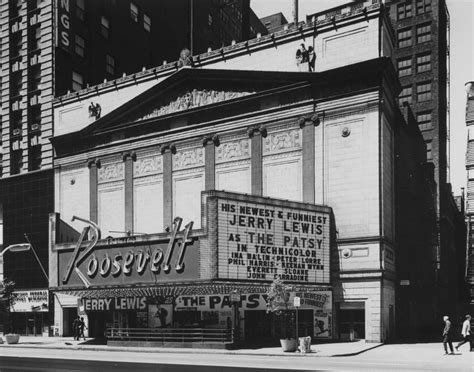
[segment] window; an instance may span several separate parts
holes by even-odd
[[[417,121],[419,128],[421,131],[428,130],[432,128],[432,113],[429,111],[425,112],[423,112],[417,113]]]
[[[14,57],[20,56],[21,51],[23,46],[22,39],[21,37],[15,36],[16,37],[12,38],[11,45],[11,56]]]
[[[429,23],[425,23],[427,24],[418,25],[416,29],[416,31],[417,43],[421,43],[426,42],[431,40],[431,24]]]
[[[75,91],[81,90],[83,88],[84,82],[83,77],[80,73],[73,71],[72,74],[72,90]]]
[[[406,86],[408,87],[403,87],[402,91],[399,96],[399,103],[402,104],[403,102],[412,103],[412,87],[410,86]]]
[[[76,0],[76,17],[81,20],[84,20],[85,6],[85,0]]]
[[[145,15],[144,13],[143,18],[144,29],[149,32],[151,31],[151,19],[146,13]]]
[[[23,152],[19,146],[20,146],[20,141],[16,141],[12,143],[12,144],[11,163],[11,174],[18,174],[21,172],[23,165]]]
[[[101,19],[101,33],[103,37],[107,39],[109,38],[110,30],[110,23],[107,17],[102,16]]]
[[[20,95],[22,87],[22,79],[21,74],[16,74],[11,78],[11,82],[10,87],[11,93],[10,93],[12,97],[15,97]]]
[[[427,82],[423,83],[417,84],[417,101],[420,102],[427,101],[431,99],[431,82]]]
[[[427,160],[431,160],[433,159],[432,156],[432,143],[431,141],[427,141],[426,144],[426,156]]]
[[[106,57],[106,72],[112,75],[114,75],[115,71],[115,61],[113,57],[107,54]]]
[[[41,81],[41,69],[37,66],[36,65],[34,69],[32,69],[29,79],[29,90],[32,91],[38,90],[40,89]]]
[[[397,14],[398,20],[404,19],[412,16],[412,5],[411,0],[401,3],[397,5]]]
[[[80,36],[79,35],[75,35],[75,53],[80,56],[83,57],[84,57],[85,40]]]
[[[211,14],[209,12],[208,17],[208,26],[211,27],[212,27],[213,23],[213,18]]]
[[[139,12],[138,10],[138,6],[131,2],[130,5],[130,15],[131,19],[135,22],[138,22],[138,16]]]
[[[468,169],[468,178],[469,180],[473,180],[474,178],[474,169]]]
[[[401,59],[397,61],[398,75],[400,77],[410,75],[412,74],[412,61],[410,56],[409,58]]]
[[[428,54],[424,54],[420,55],[417,56],[417,73],[419,73],[432,70],[431,69],[431,55],[429,52]]]
[[[468,129],[468,140],[470,141],[474,140],[474,126],[469,126]]]
[[[413,30],[409,29],[398,30],[398,48],[410,46],[412,45],[412,31]]]
[[[30,39],[30,45],[29,49],[31,50],[35,50],[40,48],[41,32],[41,28],[38,26],[33,29],[29,41]]]
[[[432,11],[431,10],[431,0],[416,0],[416,8],[418,16],[420,14],[421,14]]]
[[[36,142],[38,142],[38,137],[36,136],[31,138],[31,146],[29,152],[29,164],[30,170],[37,170],[41,169],[41,156],[42,150],[41,152],[42,146]]]

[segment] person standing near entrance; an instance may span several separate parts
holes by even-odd
[[[79,324],[79,328],[78,341],[81,337],[85,340],[86,339],[84,333],[84,328],[88,328],[85,325],[84,318],[82,317],[81,316]]]
[[[80,318],[78,315],[77,317],[73,322],[72,324],[73,328],[74,340],[79,340],[80,324]]]
[[[449,344],[450,354],[454,354],[454,352],[452,342],[452,325],[450,321],[448,316],[444,316],[443,319],[445,323],[445,326],[443,332],[443,344],[445,351],[445,355],[449,354],[448,353],[448,346]]]
[[[466,315],[466,319],[463,323],[462,327],[462,331],[463,341],[460,342],[456,347],[456,351],[460,351],[457,349],[464,344],[468,342],[469,342],[470,346],[470,351],[474,351],[474,348],[473,341],[471,338],[471,327],[470,320],[471,322],[471,317],[470,315]]]

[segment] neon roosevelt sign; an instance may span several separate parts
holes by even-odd
[[[192,229],[193,221],[185,225],[181,237],[176,237],[180,230],[183,219],[177,216],[173,221],[171,234],[167,247],[165,251],[159,247],[152,251],[148,250],[139,250],[137,253],[130,249],[126,254],[116,253],[113,258],[106,252],[100,259],[92,252],[100,239],[101,233],[99,226],[93,222],[73,215],[72,221],[78,220],[91,225],[84,227],[78,240],[62,280],[62,284],[67,284],[73,269],[87,288],[91,285],[89,278],[92,278],[99,274],[103,277],[111,276],[116,277],[122,273],[128,275],[132,272],[133,268],[140,274],[144,272],[148,266],[153,274],[158,274],[162,268],[165,273],[171,272],[171,261],[175,246],[178,253],[178,257],[175,269],[178,273],[184,271],[184,257],[186,244],[193,242],[189,237],[189,234]],[[93,232],[93,236],[92,240],[88,242],[82,254],[79,254],[81,246],[92,227]],[[86,265],[86,272],[80,271],[79,266],[88,258]]]

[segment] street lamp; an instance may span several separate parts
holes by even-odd
[[[9,251],[12,252],[19,252],[32,250],[37,261],[42,271],[48,282],[49,282],[49,278],[34,248],[30,242],[29,241],[28,236],[24,233],[26,240],[27,238],[28,243],[23,243],[15,244],[7,246],[4,250],[0,252],[0,281],[3,281],[4,277],[4,268],[3,255]]]
[[[3,281],[4,277],[4,272],[3,255],[9,251],[14,252],[19,252],[26,251],[30,250],[31,246],[29,243],[23,243],[21,244],[15,244],[7,246],[5,249],[0,252],[0,281]]]

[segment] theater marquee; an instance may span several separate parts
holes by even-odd
[[[257,280],[272,280],[276,277],[288,282],[323,283],[329,283],[330,249],[330,217],[329,213],[249,202],[218,198],[218,268],[219,278]]]

